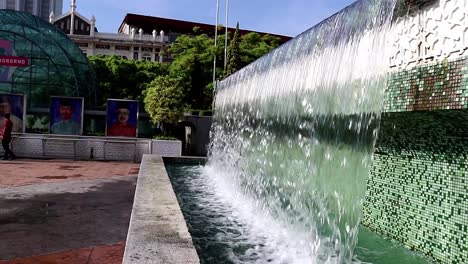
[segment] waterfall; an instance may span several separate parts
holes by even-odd
[[[389,63],[387,34],[390,30],[395,0],[363,0],[357,2],[293,39],[219,83],[215,101],[215,113],[211,136],[208,167],[209,171],[243,196],[248,198],[258,217],[268,216],[280,225],[300,235],[301,254],[309,256],[312,263],[349,263],[352,259],[358,231],[366,185],[377,135]]]

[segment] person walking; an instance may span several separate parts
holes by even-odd
[[[10,143],[12,139],[11,135],[13,126],[12,122],[10,119],[10,115],[11,114],[8,113],[4,114],[4,121],[2,127],[0,131],[0,136],[2,143],[3,148],[5,152],[3,157],[2,160],[7,160],[7,159],[11,160],[15,159],[15,155],[13,153],[10,149]]]

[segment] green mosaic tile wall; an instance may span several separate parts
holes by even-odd
[[[452,61],[446,61],[442,63],[424,66],[398,72],[392,74],[385,95],[384,112],[401,112],[417,110],[456,109],[464,109],[468,108],[468,58],[464,58]]]
[[[394,73],[390,79],[381,124],[381,129],[377,143],[373,166],[368,184],[363,216],[363,225],[381,234],[399,241],[409,248],[423,253],[439,263],[455,264],[468,263],[468,98],[468,64],[467,58],[431,65]]]

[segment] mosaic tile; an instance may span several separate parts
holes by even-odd
[[[461,59],[423,66],[397,72],[391,73],[389,80],[388,88],[385,92],[384,112],[399,112],[424,110],[455,109],[464,109],[468,108],[468,58],[461,58]]]
[[[434,110],[429,106],[430,111],[412,111],[418,103],[412,106],[405,105],[406,112],[383,113],[380,134],[376,146],[373,166],[368,183],[362,223],[372,230],[401,242],[410,249],[421,252],[437,262],[451,264],[468,263],[468,123],[468,110]],[[456,90],[452,85],[447,88],[442,86],[441,90]]]

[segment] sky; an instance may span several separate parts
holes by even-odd
[[[241,29],[285,35],[294,37],[352,3],[356,0],[229,0],[229,24],[232,28],[238,20]],[[135,0],[131,1],[123,0],[76,0],[78,12],[88,18],[95,14],[97,27],[100,32],[116,32],[126,14],[131,13],[211,24],[215,24],[216,6],[216,0]],[[220,0],[220,24],[225,24],[225,0]],[[70,10],[70,0],[63,0],[64,13]]]

